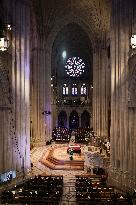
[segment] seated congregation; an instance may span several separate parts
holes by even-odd
[[[52,140],[56,142],[69,142],[72,134],[75,136],[75,142],[78,143],[84,143],[89,142],[90,137],[93,136],[92,130],[89,128],[85,128],[79,127],[72,132],[72,130],[64,127],[57,127],[53,129],[52,134]]]
[[[112,187],[107,186],[106,181],[105,182],[101,176],[102,175],[83,176],[77,175],[76,178],[75,191],[76,189],[76,200],[78,205],[130,205],[132,204],[132,200],[131,196],[127,193],[123,194],[124,193],[115,192],[114,188]]]
[[[3,191],[1,198],[1,203],[4,204],[22,204],[53,205],[57,205],[61,204],[63,193],[63,176],[35,176],[35,177],[25,181],[23,184],[19,184],[17,185],[13,188],[12,189]],[[132,199],[129,193],[120,193],[114,190],[114,187],[110,187],[106,185],[106,180],[103,180],[102,176],[93,174],[94,175],[89,175],[85,174],[87,175],[75,175],[76,180],[75,185],[75,190],[76,204],[79,205],[131,205],[132,203]]]
[[[48,204],[54,204],[59,205],[63,192],[63,176],[42,176],[38,175],[40,176],[35,176],[35,177],[25,181],[24,181],[23,185],[22,183],[17,185],[13,188],[10,190],[6,190],[2,192],[1,201],[2,204]]]

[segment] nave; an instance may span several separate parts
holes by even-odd
[[[80,143],[81,149],[81,153],[72,153],[73,159],[70,159],[70,154],[67,150],[72,142],[72,146],[77,146],[77,142],[75,145],[74,139],[75,135],[72,135],[69,141],[69,143],[65,142],[60,143],[53,141],[49,145],[35,148],[31,149],[31,163],[32,169],[30,173],[17,183],[16,179],[14,182],[12,181],[10,189],[3,192],[1,198],[1,203],[4,204],[6,203],[11,204],[33,204],[37,205],[41,204],[54,205],[115,205],[113,204],[122,205],[127,205],[132,204],[132,197],[128,193],[122,192],[118,190],[109,184],[107,184],[107,171],[109,163],[109,157],[107,154],[107,150],[102,148],[99,144],[99,139],[93,139],[93,144],[90,138],[88,144]],[[77,158],[82,158],[83,163],[82,167],[81,165],[76,166]],[[52,161],[51,156],[52,151],[52,158],[60,160],[61,158],[61,162],[58,166],[54,163],[57,161]],[[65,161],[70,162],[65,165]]]
[[[30,180],[30,184],[41,190],[39,194],[38,190],[34,190],[29,194],[28,201],[33,199],[38,192],[38,200],[40,194],[46,195],[42,188],[49,184],[48,180],[49,176],[63,177],[63,188],[68,186],[72,178],[74,197],[73,203],[83,203],[82,196],[86,204],[92,198],[99,198],[103,196],[99,191],[105,189],[97,189],[98,195],[93,194],[93,182],[91,182],[91,188],[85,187],[84,191],[76,195],[76,176],[88,174],[92,176],[102,174],[107,180],[107,186],[124,195],[118,196],[124,199],[127,192],[133,200],[136,192],[136,74],[136,0],[49,0],[0,0],[0,184],[0,194],[5,189],[9,190],[13,188],[12,183],[26,183],[28,190],[17,190],[17,197],[25,191],[27,196],[30,187],[26,180]],[[71,194],[71,185],[66,191],[61,192],[60,203],[70,204]],[[84,132],[81,128],[87,128],[94,132],[92,137],[89,132]],[[44,182],[38,188],[35,184],[38,180]],[[46,192],[51,191],[50,185]],[[64,180],[69,181],[66,185]],[[40,175],[46,177],[41,179]],[[113,199],[110,203],[117,201]],[[105,174],[100,172],[104,170]],[[33,191],[36,192],[33,197]]]

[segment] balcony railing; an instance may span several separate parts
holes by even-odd
[[[67,100],[61,101],[63,100],[60,101],[59,99],[56,103],[56,104],[59,108],[60,106],[67,107],[84,107],[88,106],[86,107],[90,106],[88,107],[92,106],[92,103],[87,101],[86,99],[86,101],[74,100]]]

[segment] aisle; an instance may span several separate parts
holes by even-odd
[[[75,143],[75,133],[76,132],[72,131],[71,136],[69,143],[70,145],[74,145]]]
[[[61,200],[60,205],[75,205],[76,203],[76,197],[75,184],[76,180],[74,175],[71,175],[72,173],[70,175],[66,176],[63,177],[63,191],[62,202]]]

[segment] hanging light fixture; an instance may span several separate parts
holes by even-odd
[[[136,47],[136,35],[132,35],[131,40],[131,45],[132,49],[135,49]]]
[[[2,37],[1,39],[0,37],[0,51],[6,51],[8,47],[8,41],[6,37]]]
[[[9,46],[8,42],[9,42],[7,37],[8,35],[8,31],[11,31],[11,25],[9,24],[5,25],[4,23],[3,25],[1,21],[0,26],[0,51],[6,51],[7,50]]]

